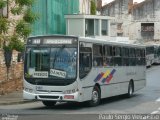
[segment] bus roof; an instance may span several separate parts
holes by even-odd
[[[108,37],[110,36],[103,38],[89,37],[83,37],[72,35],[63,35],[56,34],[52,35],[43,35],[31,36],[27,39],[41,37],[66,37],[79,38],[79,41],[89,42],[102,44],[103,43],[109,44],[112,45],[117,45],[126,46],[130,46],[144,48],[147,46],[145,45],[132,43],[128,42],[131,40],[125,41],[127,40],[121,41],[119,41],[115,40],[119,37]]]
[[[88,42],[92,42],[101,44],[105,43],[111,45],[116,45],[125,46],[129,46],[133,47],[131,46],[136,47],[144,48],[147,46],[140,44],[138,44],[126,42],[121,41],[123,42],[118,41],[114,41],[114,40],[109,38],[103,39],[98,38],[84,37],[79,37],[80,41]]]

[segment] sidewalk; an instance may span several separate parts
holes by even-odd
[[[28,102],[32,102],[33,101],[23,100],[23,92],[21,91],[15,91],[15,92],[7,94],[8,95],[0,95],[0,105],[9,105],[16,104],[20,104]]]

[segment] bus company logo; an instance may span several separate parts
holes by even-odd
[[[112,71],[108,70],[104,73],[102,72],[98,74],[94,81],[95,82],[97,82],[101,80],[102,83],[106,83],[104,82],[109,83],[110,83],[111,79],[112,81],[113,76],[116,71],[114,68]]]

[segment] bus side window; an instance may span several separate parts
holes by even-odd
[[[122,48],[122,58],[123,56],[122,61],[122,65],[125,66],[129,66],[129,48],[124,48],[126,47]]]
[[[136,51],[136,61],[137,65],[141,65],[141,60],[140,49],[137,48]]]
[[[114,65],[117,66],[122,66],[122,56],[120,55],[122,55],[121,51],[121,47],[115,46],[113,48],[114,61]]]
[[[135,66],[136,64],[136,57],[135,59],[136,55],[135,52],[135,48],[130,48],[129,51],[129,62],[130,66]]]
[[[93,66],[96,66],[94,67],[98,66],[98,67],[103,65],[103,49],[102,45],[98,45],[94,44],[93,47]]]
[[[145,50],[144,49],[140,49],[140,65],[145,65],[146,64],[145,61]]]
[[[84,47],[80,47],[79,63],[79,73],[80,79],[81,79],[87,76],[90,71],[92,67],[92,57],[91,48],[89,48],[85,49]]]
[[[108,45],[106,45],[105,47],[104,45],[105,51],[104,58],[103,62],[104,66],[113,66],[114,61],[113,60],[113,55],[112,57],[113,53],[113,47]]]

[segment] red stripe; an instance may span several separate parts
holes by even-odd
[[[111,73],[110,76],[107,78],[106,82],[109,83],[113,77]]]

